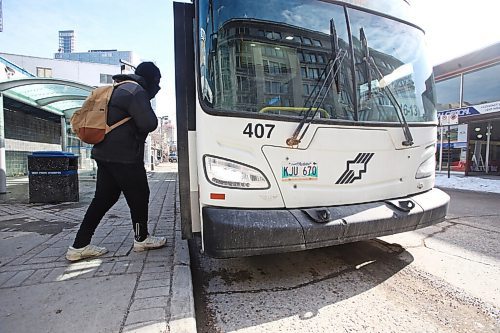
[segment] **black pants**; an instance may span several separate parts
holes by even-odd
[[[81,248],[89,244],[96,229],[105,214],[117,201],[122,191],[130,210],[136,240],[141,241],[148,237],[147,223],[148,219],[149,189],[146,172],[143,163],[132,164],[101,162],[97,161],[97,173],[96,188],[93,200],[88,208],[81,225],[78,231],[74,242],[73,247],[77,248]]]

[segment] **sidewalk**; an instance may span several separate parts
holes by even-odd
[[[72,242],[85,211],[93,196],[95,181],[90,177],[80,177],[80,202],[53,204],[27,204],[28,192],[27,179],[13,179],[8,181],[8,194],[0,198],[0,332],[93,332],[196,332],[190,263],[187,242],[181,238],[176,164],[164,164],[155,167],[154,171],[148,173],[151,193],[149,229],[152,234],[167,237],[167,247],[158,250],[136,253],[132,251],[133,235],[129,211],[123,196],[106,215],[96,231],[92,243],[107,247],[110,252],[101,257],[72,263],[63,258],[67,249]]]

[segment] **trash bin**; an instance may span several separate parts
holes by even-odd
[[[29,203],[75,202],[79,200],[78,165],[78,157],[72,153],[59,151],[39,151],[28,155],[29,187]]]

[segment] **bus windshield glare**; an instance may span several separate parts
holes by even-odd
[[[257,114],[261,117],[301,117],[311,107],[316,108],[315,119],[397,123],[401,121],[398,117],[401,112],[407,122],[436,122],[435,98],[432,68],[425,55],[424,35],[422,31],[411,25],[387,16],[382,16],[353,7],[311,0],[240,1],[230,0],[214,0],[200,3],[198,10],[199,44],[199,75],[202,105],[216,114],[231,114],[238,113],[250,116]]]

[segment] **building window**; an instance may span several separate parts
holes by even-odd
[[[322,47],[322,44],[320,40],[314,40],[313,38],[313,45],[318,47]]]
[[[307,84],[303,84],[303,94],[305,95],[309,95],[310,91],[309,90],[309,86]]]
[[[317,68],[308,68],[308,78],[311,78],[315,79],[319,78],[319,69]]]
[[[265,60],[263,60],[264,70],[265,73],[270,74],[286,74],[288,70],[287,69],[286,64],[271,61]]]
[[[303,37],[303,44],[306,45],[312,45],[312,43],[311,39],[307,37]]]
[[[467,73],[463,75],[463,106],[468,106],[482,104],[500,100],[500,82],[498,79],[500,76],[500,64],[498,64],[493,66],[481,69],[473,72]]]
[[[452,78],[438,82],[436,84],[437,101],[436,108],[439,111],[453,109],[460,107],[460,94],[461,76],[457,76]]]
[[[237,42],[236,45],[236,52],[239,53],[251,53],[252,51],[250,44],[245,42]]]
[[[223,90],[230,90],[231,88],[231,78],[230,76],[226,74],[222,74],[222,84]]]
[[[267,38],[273,40],[280,40],[281,38],[281,34],[280,32],[266,31],[265,33]]]
[[[248,56],[245,56],[241,55],[243,56],[236,56],[236,67],[241,68],[253,68],[253,64],[252,57]]]
[[[235,33],[236,31],[236,35],[249,35],[249,28],[247,27],[237,27]]]
[[[304,62],[305,58],[304,59],[304,54],[301,52],[297,52],[297,55],[300,62]]]
[[[113,82],[112,75],[106,74],[100,74],[100,83],[103,84],[112,84]]]
[[[318,62],[317,59],[317,58],[316,54],[308,53],[306,53],[302,56],[304,57],[304,61],[307,62],[314,63]]]
[[[284,53],[283,50],[279,47],[263,47],[262,50],[262,54],[266,56],[278,57],[282,58],[284,57]]]
[[[242,76],[237,76],[237,85],[238,91],[248,92],[251,91],[251,81],[248,77]]]
[[[301,74],[302,78],[306,78],[308,77],[307,75],[307,71],[306,67],[301,67]]]
[[[265,93],[270,94],[284,94],[288,93],[288,84],[286,83],[277,82],[273,81],[267,81],[266,79],[265,84]]]
[[[280,74],[280,68],[281,68],[279,63],[270,61],[270,66],[269,66],[271,75],[272,74]]]
[[[37,77],[46,78],[52,78],[52,69],[50,68],[37,67]]]

